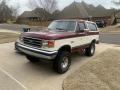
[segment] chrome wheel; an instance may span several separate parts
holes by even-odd
[[[91,44],[88,48],[85,49],[85,55],[89,56],[93,56],[95,52],[95,43],[94,42],[92,43]]]
[[[55,71],[61,74],[62,74],[68,71],[69,67],[70,67],[71,61],[70,53],[66,51],[63,51],[59,52],[57,57],[56,58],[56,59],[53,64],[53,67]]]
[[[63,68],[63,69],[67,68],[69,61],[68,62],[68,57],[64,57],[62,62],[61,65]]]
[[[91,48],[91,54],[94,54],[95,49],[93,45]]]

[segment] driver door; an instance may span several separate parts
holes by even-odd
[[[86,26],[84,22],[79,22],[77,27],[76,34],[78,35],[77,42],[76,41],[77,45],[82,46],[86,44],[87,42],[86,43],[87,39],[87,35],[88,37]]]

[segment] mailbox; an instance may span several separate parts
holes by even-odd
[[[30,32],[30,28],[23,28],[23,32]]]

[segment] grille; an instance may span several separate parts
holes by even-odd
[[[42,47],[42,40],[36,39],[25,37],[23,37],[23,41],[25,44],[37,47]]]

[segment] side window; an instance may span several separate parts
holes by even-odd
[[[97,28],[95,24],[93,23],[88,23],[88,26],[91,31],[97,31]]]
[[[83,31],[85,28],[86,30],[85,25],[85,24],[81,22],[79,24],[78,22],[77,31]]]
[[[85,28],[85,24],[83,23],[79,23],[79,28],[80,30],[84,30]]]

